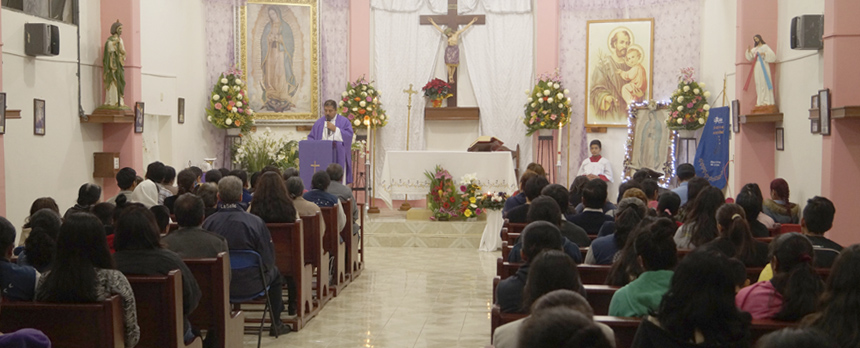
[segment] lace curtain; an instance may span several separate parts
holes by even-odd
[[[584,102],[585,88],[586,24],[588,20],[650,18],[654,18],[654,53],[653,96],[655,100],[667,99],[676,88],[680,68],[693,67],[699,72],[700,52],[700,36],[701,0],[560,0],[559,49],[559,64],[562,76],[573,96],[577,96],[580,101],[572,111],[573,124],[584,124],[584,108],[581,103]],[[588,156],[586,135],[583,128],[569,127],[572,146],[570,162],[566,164],[571,171],[570,182],[578,170],[580,162]]]

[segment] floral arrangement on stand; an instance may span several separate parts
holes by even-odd
[[[710,92],[704,90],[706,84],[696,82],[693,76],[695,70],[691,67],[681,69],[681,74],[679,77],[678,89],[674,91],[671,97],[671,103],[669,107],[670,112],[667,121],[667,127],[671,130],[696,130],[703,127],[706,123],[710,108],[707,99],[711,96]]]
[[[436,221],[447,221],[457,219],[461,216],[460,207],[461,196],[455,189],[452,177],[448,171],[437,165],[433,172],[428,171],[424,173],[430,181],[430,191],[427,197],[427,206],[433,213],[430,219]]]
[[[239,164],[243,168],[249,172],[254,172],[262,170],[265,166],[272,165],[282,169],[293,167],[298,169],[298,142],[294,140],[290,141],[286,141],[283,137],[279,138],[275,137],[271,129],[267,127],[263,133],[253,133],[244,137],[242,143],[235,145],[234,152],[234,162]]]
[[[460,181],[461,203],[461,211],[463,217],[468,218],[476,217],[482,214],[483,210],[479,205],[479,201],[481,187],[478,185],[478,181],[475,173],[463,175]]]
[[[250,131],[254,123],[254,112],[250,107],[244,82],[241,78],[243,76],[241,70],[234,68],[221,74],[218,80],[213,87],[210,99],[210,105],[206,110],[207,120],[215,126],[224,129],[233,129],[238,128],[242,134]]]
[[[432,101],[434,107],[440,107],[442,100],[446,99],[454,95],[450,92],[453,88],[450,84],[438,78],[434,78],[434,79],[428,82],[422,89],[424,96]]]
[[[378,90],[373,87],[372,82],[368,82],[363,76],[354,82],[348,82],[345,90],[342,94],[342,100],[340,103],[340,110],[341,114],[349,119],[355,129],[381,128],[387,124],[387,118],[380,102],[381,94]]]
[[[502,210],[508,197],[505,192],[494,192],[490,191],[485,193],[480,196],[479,206],[485,210]]]
[[[571,98],[569,97],[570,91],[563,88],[560,75],[557,72],[553,74],[544,74],[539,77],[534,87],[526,92],[528,96],[527,102],[524,106],[525,110],[524,124],[526,125],[528,136],[541,129],[558,129],[570,122],[570,112]]]

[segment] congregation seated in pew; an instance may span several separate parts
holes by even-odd
[[[554,200],[548,197],[540,196],[536,200],[527,206],[529,207],[527,220],[530,224],[537,221],[545,221],[551,223],[557,227],[559,227],[562,218],[558,206]],[[578,264],[583,262],[582,254],[577,244],[562,236],[562,250]],[[521,238],[519,243],[516,243],[508,256],[508,262],[517,263],[523,262],[522,252],[523,244]]]
[[[582,228],[590,235],[598,235],[600,227],[607,221],[614,221],[613,217],[605,214],[604,209],[607,196],[607,183],[600,179],[593,179],[586,183],[582,193],[582,197],[584,208],[582,212],[567,219]]]
[[[51,271],[41,277],[37,286],[36,300],[42,302],[73,303],[86,303],[103,301],[112,295],[120,295],[124,322],[124,340],[127,348],[133,348],[138,342],[141,333],[137,321],[135,298],[126,278],[120,271],[116,270],[105,240],[102,224],[94,215],[87,213],[72,213],[65,219],[57,239],[56,254]]]
[[[203,200],[199,197],[191,193],[184,193],[175,200],[174,208],[176,220],[179,228],[162,237],[161,241],[166,248],[174,252],[182,259],[191,258],[215,258],[219,253],[228,251],[228,245],[224,237],[201,228],[205,218],[205,210]]]
[[[261,255],[266,282],[269,286],[268,294],[272,304],[273,321],[269,336],[276,336],[290,332],[290,328],[280,320],[280,315],[284,309],[282,293],[282,278],[275,264],[275,257],[270,233],[263,220],[256,216],[247,212],[241,205],[243,183],[238,177],[228,176],[220,180],[218,184],[218,194],[222,202],[222,206],[219,210],[204,221],[203,228],[225,238],[230,250],[253,250]],[[249,269],[245,272],[232,274],[231,284],[231,296],[240,297],[256,294],[257,285],[248,282],[257,278],[256,270]]]
[[[308,201],[315,204],[319,207],[335,207],[337,214],[337,227],[336,232],[342,231],[346,223],[346,217],[342,207],[338,198],[332,194],[325,191],[330,186],[331,180],[328,173],[324,171],[315,173],[312,177],[311,190],[303,194],[303,198]]]
[[[135,203],[124,209],[117,223],[116,229],[115,246],[116,252],[113,256],[118,270],[127,276],[134,275],[167,275],[172,271],[178,269],[181,273],[182,285],[181,289],[183,304],[182,312],[183,316],[183,330],[185,342],[190,342],[197,336],[191,326],[188,317],[197,306],[201,296],[200,289],[192,273],[178,255],[172,251],[162,246],[154,215],[151,211],[140,204]]]
[[[11,263],[9,259],[11,257],[16,235],[15,228],[10,221],[3,217],[0,217],[0,249],[3,253],[0,259],[0,287],[3,297],[13,301],[32,301],[34,297],[36,289],[36,283],[39,278],[39,273],[33,267],[20,265]],[[45,212],[52,215],[54,213],[47,210]]]
[[[344,171],[342,166],[337,163],[332,163],[326,168],[326,172],[329,176],[331,182],[325,191],[339,198],[341,202],[351,201],[351,207],[353,226],[353,234],[359,234],[359,212],[357,208],[357,204],[352,192],[351,188],[341,183],[344,176]]]
[[[523,188],[526,200],[524,204],[515,207],[508,211],[504,216],[512,223],[524,223],[528,222],[527,216],[530,209],[529,208],[530,204],[541,195],[542,189],[550,184],[544,176],[537,175],[527,180]]]
[[[738,204],[731,203],[722,205],[716,212],[716,221],[718,225],[719,236],[713,240],[699,247],[700,248],[722,252],[727,256],[735,258],[743,262],[746,267],[762,267],[768,263],[768,244],[754,239],[747,220],[744,209]]]
[[[541,191],[541,195],[552,198],[558,205],[561,211],[560,229],[563,236],[581,248],[590,246],[592,241],[584,229],[567,220],[566,217],[571,210],[568,199],[569,195],[568,191],[564,186],[557,184],[552,184],[547,186]]]
[[[604,223],[602,229],[609,228],[614,232],[598,238],[593,241],[585,259],[585,264],[611,265],[616,258],[616,254],[623,249],[629,237],[645,216],[647,212],[647,208],[643,202],[637,198],[625,198],[619,202],[614,223],[610,221]]]

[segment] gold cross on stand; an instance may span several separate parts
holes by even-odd
[[[408,110],[407,117],[407,127],[406,134],[407,132],[406,143],[406,150],[409,151],[409,135],[411,127],[410,126],[411,115],[412,99],[412,95],[419,93],[413,89],[413,84],[410,83],[409,88],[402,91],[408,94],[408,102],[407,106]]]
[[[314,163],[310,165],[310,166],[314,168],[314,172],[315,174],[317,170],[320,166],[315,160]]]

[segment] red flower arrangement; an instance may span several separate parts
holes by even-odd
[[[446,82],[440,79],[436,78],[427,83],[422,89],[424,96],[432,100],[437,99],[441,100],[453,96],[451,93],[452,86]]]

